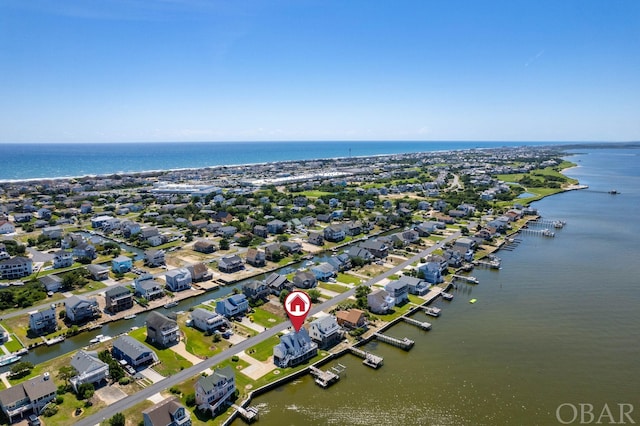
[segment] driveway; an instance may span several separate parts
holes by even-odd
[[[165,377],[161,375],[154,370],[150,367],[149,367],[138,372],[140,374],[154,383],[156,383],[164,379]]]
[[[115,386],[105,386],[95,391],[95,395],[99,397],[107,406],[112,404],[115,402],[128,396],[126,393],[119,388]]]

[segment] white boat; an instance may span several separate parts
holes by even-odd
[[[441,310],[440,308],[434,307],[426,307],[424,310],[424,312],[428,315],[436,317],[440,316]]]
[[[136,318],[136,314],[132,314],[124,316],[124,319],[132,319]]]
[[[164,308],[167,309],[174,307],[178,305],[178,302],[176,301],[171,301],[164,305]]]
[[[10,355],[5,355],[0,357],[0,366],[5,366],[16,362],[20,360],[21,358],[22,357],[14,354],[8,354]]]
[[[93,344],[98,343],[104,338],[104,335],[99,334],[89,341],[89,343]]]
[[[447,301],[453,300],[454,297],[453,294],[445,292],[441,292],[441,295],[444,300],[449,300]]]

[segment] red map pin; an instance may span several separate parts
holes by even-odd
[[[302,326],[311,308],[311,301],[307,293],[300,291],[292,291],[285,299],[284,306],[290,320],[296,332],[298,332]]]

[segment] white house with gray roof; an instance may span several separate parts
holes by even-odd
[[[49,373],[47,372],[42,375],[33,378],[13,386],[0,392],[0,407],[11,424],[22,419],[31,413],[36,415],[40,415],[42,409],[51,401],[55,399],[57,392],[57,386],[51,378]]]
[[[124,335],[113,341],[112,354],[116,359],[125,361],[131,366],[136,367],[150,363],[154,363],[158,361],[158,357],[152,349],[132,337],[127,335]]]
[[[191,313],[191,317],[193,326],[198,329],[207,332],[211,332],[229,324],[227,320],[224,316],[214,312],[201,308],[195,308]]]
[[[70,382],[75,392],[78,392],[78,387],[85,383],[89,383],[98,384],[104,381],[106,381],[109,373],[109,366],[98,358],[97,352],[93,351],[88,351],[80,350],[71,358],[71,366],[75,368],[77,372],[77,375],[71,378]]]
[[[236,389],[235,380],[235,374],[232,367],[228,366],[220,369],[217,369],[209,376],[199,378],[195,385],[195,394],[197,407],[202,410],[210,410],[212,414],[215,414],[219,408],[223,406],[234,394]]]

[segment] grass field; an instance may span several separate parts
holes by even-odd
[[[324,289],[338,293],[342,293],[350,289],[349,288],[343,285],[330,283],[320,282],[319,282],[317,287]]]
[[[273,355],[273,347],[277,345],[280,341],[279,336],[273,336],[251,348],[245,352],[255,359],[262,361],[266,361],[269,357]]]
[[[142,327],[129,333],[129,335],[154,350],[158,357],[160,364],[154,367],[157,372],[165,377],[174,374],[183,369],[192,366],[191,362],[190,362],[180,355],[169,349],[161,349],[148,344],[145,342],[146,338],[146,327]]]
[[[337,281],[348,284],[359,285],[361,282],[361,278],[353,276],[348,274],[342,273],[338,273],[337,277]]]
[[[252,319],[254,323],[264,326],[264,327],[269,328],[284,321],[285,319],[264,310],[259,307],[254,308],[254,312],[249,315],[250,319]]]

